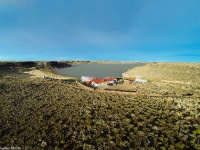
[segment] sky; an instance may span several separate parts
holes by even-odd
[[[108,60],[131,61],[140,61],[153,62],[157,61],[172,62],[200,62],[200,0],[122,0],[56,0],[0,0],[0,61],[9,60],[21,61],[24,60],[33,60],[31,61],[41,60],[45,61],[50,60]]]

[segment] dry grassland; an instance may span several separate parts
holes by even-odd
[[[0,82],[0,146],[5,147],[18,146],[24,149],[96,149],[163,149],[200,149],[200,111],[199,107],[200,103],[199,94],[200,89],[198,85],[160,81],[162,80],[188,82],[192,83],[197,80],[193,77],[198,76],[199,64],[189,67],[188,63],[184,68],[188,68],[191,72],[185,71],[188,76],[184,80],[182,75],[171,73],[164,70],[166,74],[162,76],[163,62],[156,64],[149,64],[126,74],[132,76],[139,76],[153,80],[146,84],[135,84],[137,91],[137,95],[104,92],[100,92],[93,90],[89,90],[68,79],[42,79],[41,76],[37,78],[31,78],[28,76],[21,78],[21,74],[10,72],[9,77],[5,74],[1,73]],[[173,68],[174,64],[169,63],[168,69],[172,71],[183,72]],[[158,72],[156,78],[152,72]],[[194,78],[190,80],[189,74]],[[177,65],[182,67],[182,63]]]

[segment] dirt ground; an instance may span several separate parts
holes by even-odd
[[[126,80],[125,80],[123,84],[119,84],[111,86],[105,86],[104,89],[106,90],[117,91],[121,91],[124,92],[122,91],[127,92],[136,92],[137,90],[136,86],[133,84],[133,82]]]

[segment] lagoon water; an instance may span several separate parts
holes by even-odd
[[[135,67],[144,65],[144,63],[135,63],[131,64],[87,64],[75,65],[71,67],[67,68],[59,69],[54,72],[57,74],[68,76],[71,76],[80,78],[81,76],[85,76],[102,77],[121,77],[124,72],[128,71],[128,69],[131,69]]]

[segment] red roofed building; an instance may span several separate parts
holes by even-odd
[[[104,79],[100,78],[97,78],[93,79],[91,84],[94,86],[102,86],[104,83]]]
[[[107,77],[109,78],[104,78],[104,81],[107,82],[111,82],[117,79],[113,77]]]
[[[105,85],[109,83],[114,83],[116,79],[117,78],[111,77],[107,77],[109,78],[97,78],[93,79],[91,84],[94,86],[101,86]]]

